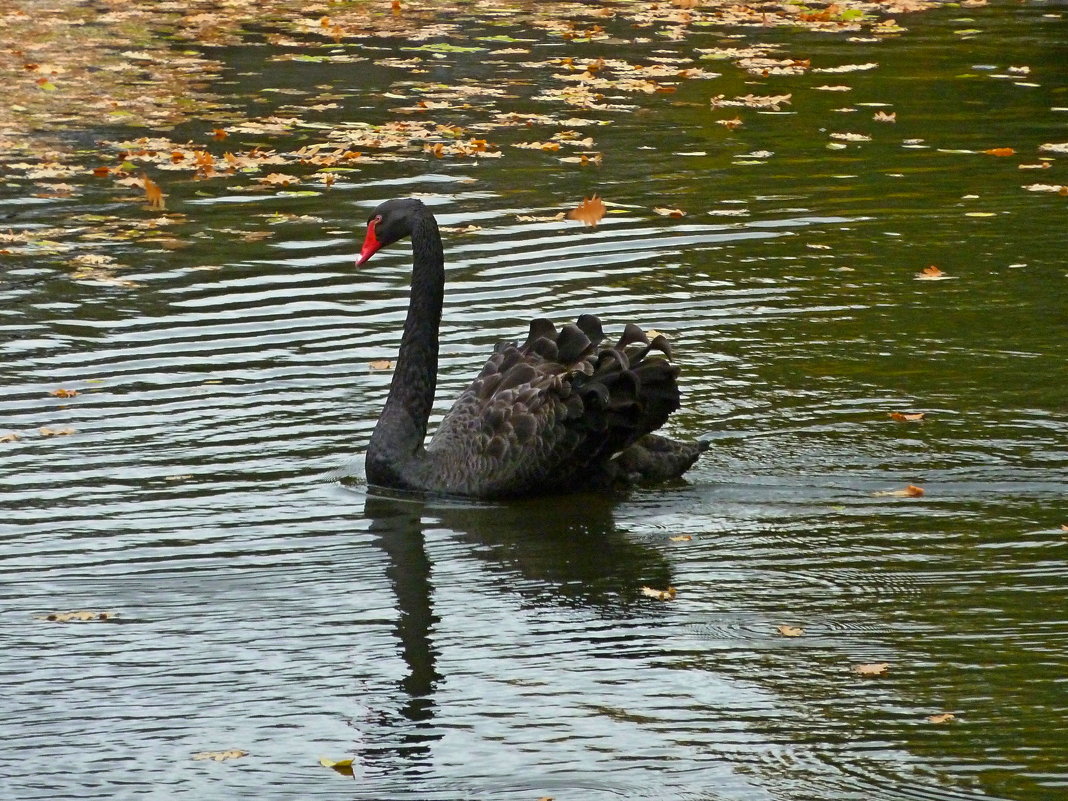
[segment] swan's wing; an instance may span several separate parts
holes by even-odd
[[[517,494],[588,481],[590,471],[603,470],[604,464],[648,432],[658,429],[678,406],[677,368],[670,363],[670,346],[661,336],[650,342],[642,329],[630,324],[619,341],[612,345],[602,344],[601,323],[594,317],[587,315],[558,331],[549,320],[533,320],[526,342],[499,345],[480,373],[445,417],[427,450],[454,491],[490,495]]]

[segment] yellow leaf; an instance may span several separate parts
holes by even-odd
[[[73,389],[58,388],[50,391],[49,394],[52,396],[62,398],[70,398],[78,395],[78,391]]]
[[[319,760],[319,764],[325,767],[330,768],[343,775],[350,776],[354,776],[353,763],[353,759],[331,760],[324,757]]]
[[[644,596],[664,601],[674,600],[678,591],[673,587],[669,587],[664,590],[659,590],[647,586],[643,586],[639,589]]]
[[[789,637],[798,637],[804,635],[805,631],[804,628],[790,625],[777,625],[777,630],[782,636]]]
[[[870,663],[868,664],[861,664],[853,666],[853,672],[861,676],[870,677],[885,675],[889,668],[889,663]]]

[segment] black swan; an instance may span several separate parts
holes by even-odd
[[[639,326],[629,323],[617,344],[604,344],[600,320],[588,314],[558,330],[548,319],[533,320],[525,343],[499,344],[477,378],[457,399],[428,445],[424,445],[436,384],[439,328],[444,294],[444,256],[435,216],[417,199],[397,199],[384,202],[371,214],[357,268],[381,248],[408,236],[412,238],[413,266],[409,306],[388,398],[366,449],[367,482],[385,488],[481,498],[502,498],[583,490],[602,490],[648,481],[660,481],[680,477],[707,447],[707,442],[682,443],[653,434],[679,406],[678,368],[670,362],[671,349],[663,335],[649,339]]]

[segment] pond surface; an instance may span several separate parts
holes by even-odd
[[[294,148],[353,122],[385,124],[440,84],[506,88],[425,112],[489,140],[501,158],[436,156],[417,145],[301,192],[152,171],[167,192],[173,242],[107,245],[126,270],[72,278],[66,250],[8,260],[0,284],[1,433],[20,437],[0,444],[3,735],[0,780],[6,798],[707,799],[1057,799],[1068,790],[1068,504],[1068,261],[1068,197],[1023,186],[1068,184],[1066,156],[1039,146],[1068,141],[1068,15],[1054,5],[1016,4],[905,15],[906,34],[870,38],[789,28],[692,28],[682,38],[608,19],[609,38],[578,42],[505,15],[463,20],[468,45],[487,33],[524,39],[493,58],[487,51],[423,53],[419,73],[381,61],[414,57],[405,39],[376,37],[325,49],[309,38],[305,49],[258,37],[211,53],[225,62],[214,92],[262,115],[330,93],[336,106],[283,133],[236,133],[218,148]],[[420,194],[449,231],[438,416],[498,341],[522,336],[529,318],[599,314],[612,331],[631,320],[673,336],[685,401],[669,428],[678,438],[710,437],[713,446],[682,483],[613,498],[567,497],[507,504],[423,503],[384,497],[362,485],[361,457],[391,376],[370,363],[394,358],[406,301],[410,253],[395,245],[358,274],[351,268],[368,211],[383,198]],[[690,78],[671,92],[602,91],[616,110],[578,109],[538,96],[565,83],[529,62],[563,58],[687,63],[721,76]],[[95,184],[71,199],[39,198],[12,177],[0,189],[0,209],[15,232],[87,215],[157,216]],[[800,74],[756,76],[700,50],[776,44],[776,58],[812,59]],[[592,137],[602,164],[559,162],[573,151],[515,148],[565,130]],[[611,207],[596,228],[549,218],[597,192]],[[76,609],[110,611],[112,621],[61,624],[41,617]],[[777,109],[709,105],[745,95],[793,97]],[[517,127],[477,128],[507,111],[554,117]],[[352,758],[355,781],[317,764],[322,757]],[[203,119],[168,135],[181,142],[217,125]],[[247,750],[234,761],[193,760],[196,752]],[[641,586],[678,588],[670,603],[643,597]],[[353,65],[315,58],[335,51],[367,58]],[[863,71],[816,73],[817,68],[872,64]],[[894,421],[889,412],[924,412],[923,421]],[[865,678],[855,667],[882,663],[886,673]],[[931,264],[945,279],[916,279]],[[921,498],[888,494],[922,486]]]

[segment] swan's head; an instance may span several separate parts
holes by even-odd
[[[375,209],[368,221],[366,236],[355,267],[359,267],[371,258],[378,250],[411,234],[415,219],[424,212],[424,206],[421,201],[414,199],[397,199],[384,202]]]

